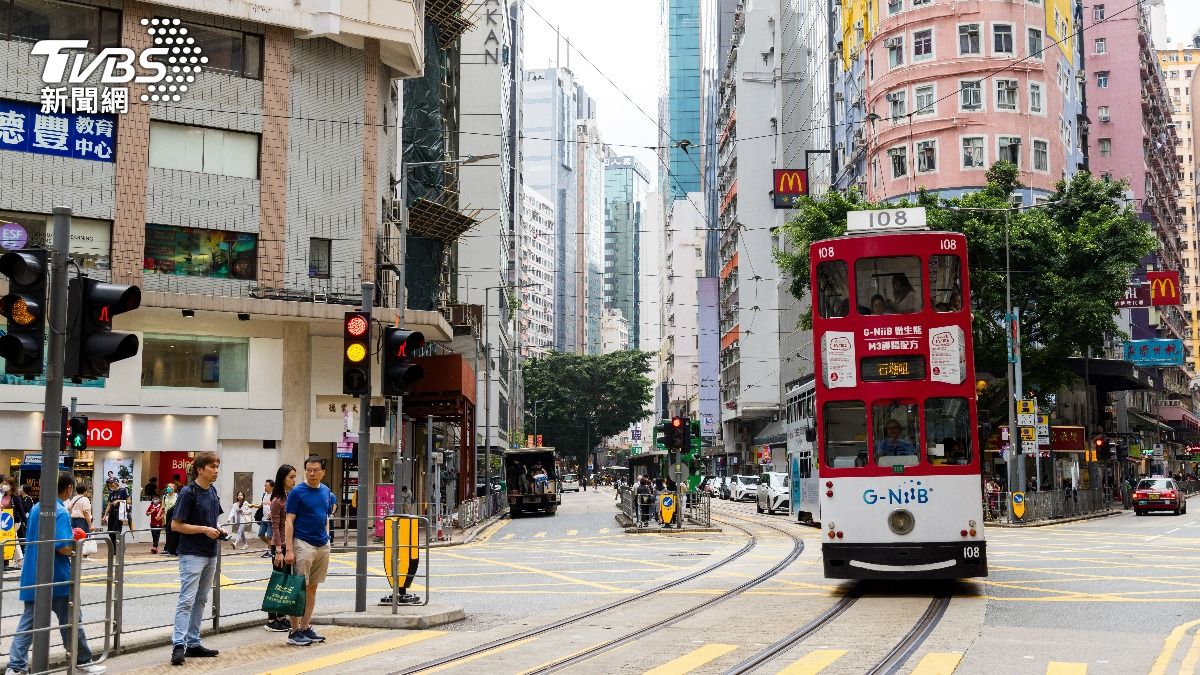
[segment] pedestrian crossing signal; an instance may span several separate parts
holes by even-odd
[[[76,416],[71,418],[69,422],[68,445],[72,452],[76,452],[87,448],[87,438],[88,418],[85,416]]]

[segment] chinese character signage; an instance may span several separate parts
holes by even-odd
[[[1132,283],[1127,286],[1125,291],[1121,297],[1115,302],[1115,307],[1119,309],[1124,308],[1138,308],[1150,306],[1149,288],[1139,283]]]
[[[111,115],[93,114],[43,114],[36,104],[4,100],[0,100],[0,149],[26,153],[49,155],[108,162],[113,162],[115,154],[115,117]]]
[[[1147,282],[1150,288],[1150,305],[1155,306],[1179,305],[1181,301],[1179,289],[1179,271],[1156,271],[1147,273]]]
[[[774,209],[788,209],[795,208],[798,203],[799,198],[808,194],[809,188],[807,170],[799,169],[775,169],[773,187]]]
[[[1178,339],[1148,339],[1144,340],[1132,340],[1125,343],[1125,360],[1139,366],[1167,366],[1182,365],[1184,361],[1184,354],[1182,340]]]

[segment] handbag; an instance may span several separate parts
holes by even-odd
[[[96,554],[98,551],[98,543],[93,539],[87,539],[83,541],[82,550],[82,555],[87,556]]]
[[[306,603],[306,582],[304,576],[295,574],[292,565],[284,569],[273,569],[263,600],[261,609],[265,612],[279,614],[287,616],[303,616]]]

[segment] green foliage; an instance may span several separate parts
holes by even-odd
[[[898,203],[891,206],[925,206],[931,229],[959,232],[967,236],[976,371],[1002,375],[1006,371],[1005,302],[1005,232],[1007,219],[1013,305],[1021,311],[1021,343],[1026,385],[1053,391],[1075,379],[1064,358],[1101,349],[1105,335],[1120,333],[1114,321],[1114,305],[1139,262],[1157,246],[1151,230],[1124,201],[1125,184],[1096,179],[1084,171],[1058,184],[1046,207],[1007,211],[1009,196],[1022,189],[1015,165],[1000,161],[989,170],[987,187],[950,200],[921,191],[915,203]],[[790,291],[798,298],[809,292],[809,244],[845,233],[846,211],[876,208],[853,192],[803,200],[798,215],[782,228],[790,247],[774,253],[781,270],[792,277]],[[803,318],[803,327],[812,327],[810,313]]]
[[[538,431],[543,437],[544,444],[558,449],[560,453],[582,461],[589,446],[594,447],[604,438],[619,433],[631,424],[651,414],[648,404],[652,401],[652,381],[647,375],[651,369],[649,352],[625,350],[602,355],[584,355],[553,353],[527,361],[524,370],[526,413],[532,418],[534,400],[538,401]]]

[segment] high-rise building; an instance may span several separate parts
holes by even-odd
[[[702,44],[703,0],[661,0],[661,19],[665,33],[664,67],[662,89],[666,94],[660,102],[660,156],[666,171],[660,172],[660,190],[670,200],[684,200],[688,193],[700,193],[702,188],[701,152],[702,138]],[[694,196],[697,203],[704,203],[703,195]]]
[[[630,337],[631,323],[618,308],[606,307],[603,313],[601,333],[602,337],[601,353],[606,354],[631,348]]]
[[[660,315],[662,333],[659,352],[660,370],[667,393],[665,402],[670,414],[689,414],[697,410],[699,392],[697,304],[698,291],[697,278],[702,276],[705,221],[704,214],[692,205],[701,202],[701,195],[692,192],[683,200],[672,202],[673,208],[668,214],[664,242],[665,258],[659,272],[662,276]]]
[[[519,266],[521,272],[519,338],[522,357],[537,357],[554,350],[554,297],[552,291],[555,281],[556,219],[553,204],[540,193],[525,185],[523,189],[521,255]]]
[[[577,123],[578,162],[577,177],[577,222],[575,230],[576,246],[576,288],[577,292],[575,308],[576,333],[579,337],[577,352],[587,354],[599,354],[601,349],[601,326],[604,304],[604,194],[605,184],[604,165],[606,150],[601,139],[597,122],[593,117],[581,117]],[[581,106],[581,114],[595,115],[595,105]],[[580,101],[592,101],[581,94]]]
[[[647,197],[650,186],[649,172],[635,156],[616,156],[605,160],[604,298],[606,307],[619,309],[629,324],[629,342],[633,348],[640,349],[641,296],[642,263],[641,232],[645,224],[645,212],[648,207]],[[653,267],[644,271],[652,274],[656,272]],[[649,253],[656,256],[658,249],[653,249]]]

